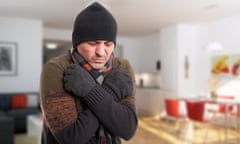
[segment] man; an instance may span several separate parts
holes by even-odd
[[[84,9],[76,18],[74,25],[72,36],[72,40],[73,48],[69,50],[67,54],[54,58],[45,64],[42,71],[41,76],[40,93],[41,107],[43,114],[42,144],[121,144],[120,138],[127,140],[130,139],[135,133],[137,125],[137,118],[135,106],[135,80],[133,71],[127,60],[113,57],[113,51],[116,44],[117,24],[113,16],[99,3],[95,2]]]

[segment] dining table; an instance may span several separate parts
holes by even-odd
[[[228,141],[228,128],[232,126],[233,127],[232,122],[229,122],[229,118],[232,116],[231,114],[233,110],[237,113],[240,113],[240,109],[237,107],[240,105],[240,101],[238,101],[233,97],[235,96],[220,96],[216,98],[207,97],[203,96],[198,96],[200,97],[178,97],[179,100],[186,104],[186,102],[192,101],[193,102],[204,102],[204,116],[206,117],[210,117],[210,112],[213,111],[217,112],[219,110],[219,106],[221,106],[225,109],[221,111],[221,113],[224,117],[223,123],[222,123],[224,127],[225,143],[229,142]],[[189,134],[191,138],[193,129],[190,125],[190,129],[188,131],[188,136]],[[217,121],[209,121],[209,123],[211,122],[213,123]],[[187,110],[185,110],[185,112],[186,114]]]

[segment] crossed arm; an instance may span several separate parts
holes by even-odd
[[[114,100],[114,94],[108,92],[100,86],[96,85],[91,91],[88,96],[81,99],[82,104],[76,103],[76,101],[80,101],[80,99],[77,99],[69,93],[64,90],[60,91],[53,91],[59,87],[57,86],[52,88],[53,90],[46,88],[42,88],[41,98],[42,108],[44,115],[45,119],[44,120],[47,127],[48,127],[55,138],[59,143],[87,143],[91,137],[95,134],[100,124],[104,126],[111,134],[127,139],[131,138],[134,134],[136,129],[137,123],[137,118],[135,108],[135,102],[134,93],[125,97],[119,101]],[[53,65],[47,65],[43,70],[43,75],[41,79],[41,83],[47,87],[51,87],[53,85],[49,81],[56,81],[61,82],[62,78],[62,70]]]

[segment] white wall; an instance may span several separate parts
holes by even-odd
[[[119,36],[118,39],[118,43],[123,46],[123,57],[128,59],[132,65],[134,70],[138,73],[147,72],[156,72],[156,61],[160,59],[159,50],[160,52],[159,45],[160,45],[159,40],[159,33],[155,33],[150,35],[139,37],[123,37]]]
[[[165,96],[176,96],[177,94],[177,75],[178,71],[177,66],[178,68],[177,61],[177,37],[177,27],[175,26],[170,26],[163,28],[160,32],[160,39],[159,37],[160,45],[160,58],[162,63],[161,74],[161,88],[163,92],[161,93]]]
[[[0,92],[37,92],[39,89],[39,78],[41,70],[42,62],[42,21],[38,20],[31,20],[15,18],[8,18],[0,17],[0,41],[7,42],[13,42],[17,43],[17,76],[0,76]]]
[[[70,41],[71,43],[72,35],[72,31],[70,30],[65,30],[50,28],[44,28],[43,31],[43,37],[44,39],[53,40],[57,40]]]
[[[138,38],[138,46],[136,52],[137,56],[138,54],[138,58],[139,64],[140,64],[138,68],[139,68],[139,72],[155,72],[157,71],[156,67],[156,63],[160,58],[160,51],[159,47],[160,47],[159,37],[160,37],[159,33],[154,33],[156,34],[153,34],[141,37]]]
[[[198,57],[196,59],[196,64],[201,71],[199,72],[196,71],[196,75],[199,75],[195,77],[196,84],[195,91],[198,92],[204,91],[203,92],[209,91],[208,80],[210,77],[211,73],[211,56],[215,55],[228,54],[240,54],[240,45],[239,41],[240,33],[240,16],[234,16],[236,17],[231,17],[220,20],[210,23],[202,24],[197,26],[199,30],[199,34],[198,49],[196,52],[198,53]],[[220,43],[221,43],[224,49],[222,51],[216,52],[208,52],[204,51],[205,46],[210,42],[214,42],[212,41],[216,41]],[[232,79],[222,79],[222,84],[225,83]]]
[[[197,46],[197,29],[195,26],[183,24],[179,24],[178,26],[177,24],[177,56],[177,80],[177,96],[181,97],[185,97],[190,95],[194,93],[195,77],[198,76],[194,74],[194,70],[198,68],[197,67],[194,63],[196,57],[195,53],[196,54],[195,50]],[[185,69],[185,65],[187,61],[188,63],[188,69]],[[185,76],[187,72],[188,76]],[[198,69],[197,71],[202,71]]]
[[[138,40],[136,38],[130,37],[118,37],[117,39],[117,43],[121,45],[122,47],[123,53],[123,57],[129,60],[129,61],[133,68],[135,72],[138,71],[139,63],[138,59],[138,54],[136,54],[136,51],[138,47],[137,44],[138,44]]]
[[[240,16],[236,16],[209,23],[195,25],[177,24],[179,25],[168,26],[160,30],[160,58],[162,62],[161,78],[161,82],[162,94],[165,96],[196,96],[205,93],[209,92],[209,88],[208,81],[210,77],[211,73],[211,56],[215,55],[228,54],[240,54],[240,44],[238,41],[240,34]],[[221,43],[225,49],[220,52],[213,52],[209,53],[205,50],[206,44],[216,41]],[[184,78],[184,59],[187,55],[189,59],[189,79]],[[221,80],[226,84],[226,80]],[[223,91],[226,93],[226,90]]]

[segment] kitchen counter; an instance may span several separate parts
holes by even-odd
[[[136,104],[137,110],[139,115],[143,115],[152,116],[161,115],[164,110],[164,98],[162,94],[162,92],[160,88],[150,87],[141,88],[143,87],[136,89]]]

